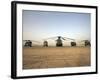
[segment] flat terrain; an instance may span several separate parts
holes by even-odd
[[[90,66],[90,55],[91,57],[90,53],[91,53],[90,47],[35,47],[27,48],[29,47],[24,47],[23,50],[23,69],[37,69],[41,68],[39,69],[44,68],[56,68],[60,67],[58,68],[63,67],[75,67],[86,66]]]

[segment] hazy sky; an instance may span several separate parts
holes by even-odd
[[[27,10],[23,10],[22,18],[23,20],[22,19],[23,23],[23,39],[25,40],[29,39],[27,40],[32,40],[41,41],[46,38],[58,36],[62,36],[71,38],[76,39],[90,39],[91,26],[90,19],[91,21],[90,17],[91,18],[90,16],[92,16],[88,13],[80,13],[64,12],[54,12],[48,11],[50,12],[45,11],[41,11]]]

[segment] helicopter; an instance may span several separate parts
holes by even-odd
[[[44,40],[43,44],[45,47],[48,47],[48,41],[47,41],[48,39],[52,39],[56,41],[56,47],[62,47],[63,46],[63,41],[65,41],[65,40],[73,40],[71,41],[71,46],[76,46],[76,43],[74,39],[68,38],[67,37],[57,36],[55,37],[48,38]],[[56,38],[57,38],[57,39]],[[55,39],[56,39],[56,40]]]
[[[84,42],[84,46],[91,46],[91,44],[89,40],[81,40],[81,42]]]
[[[64,37],[65,40],[71,40],[71,43],[70,41],[71,46],[76,46],[76,42],[75,39],[68,38]]]
[[[48,41],[45,40],[43,43],[43,45],[44,47],[48,47]]]
[[[24,45],[26,47],[32,47],[32,43],[35,42],[36,43],[40,43],[40,42],[33,40],[22,40],[25,42]]]

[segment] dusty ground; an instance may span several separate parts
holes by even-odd
[[[23,69],[34,69],[38,68],[36,69],[41,68],[50,68],[65,67],[73,67],[86,66],[90,66],[90,47],[37,47],[25,48],[24,46],[23,51]]]

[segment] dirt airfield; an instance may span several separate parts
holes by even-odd
[[[50,68],[55,68],[70,67],[78,67],[85,66],[89,66],[91,65],[91,61],[90,57],[91,59],[90,55],[91,57],[90,47],[23,47],[23,69],[35,69]]]

